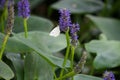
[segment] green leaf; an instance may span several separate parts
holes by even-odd
[[[36,7],[34,6],[36,6],[45,0],[27,0],[30,2],[30,6],[32,9]],[[19,0],[15,0],[16,3],[16,5],[18,1],[21,1]]]
[[[35,53],[31,53],[33,54],[28,54],[25,59],[25,69],[24,67],[25,72],[24,76],[24,80],[53,80],[53,76],[54,78],[53,74],[52,67],[48,62],[45,61],[47,60],[45,60],[37,54]]]
[[[88,52],[97,53],[97,55],[94,61],[94,66],[96,69],[107,68],[113,68],[119,66],[120,66],[120,61],[119,63],[120,59],[120,53],[119,55],[120,51],[120,42],[118,41],[109,41],[103,40],[105,41],[101,40],[103,41],[96,40],[94,40],[90,42],[86,44],[85,43],[85,47]]]
[[[13,78],[14,77],[14,73],[13,72],[8,65],[1,60],[0,63],[0,77],[4,79],[9,80]]]
[[[34,8],[39,4],[41,3],[45,0],[29,0],[30,4],[31,9],[32,8]]]
[[[73,13],[91,13],[101,10],[103,7],[103,3],[102,2],[97,0],[98,1],[94,0],[61,0],[58,2],[53,4],[51,7],[58,10],[62,8],[66,8],[70,10],[72,14]]]
[[[13,52],[17,53],[15,52],[20,53],[27,52],[31,52],[31,49],[25,45],[18,41],[12,38],[9,38],[5,49],[6,52]],[[4,38],[5,34],[4,36],[1,32],[0,35],[0,48],[1,48]]]
[[[50,39],[48,35],[47,37],[48,37],[48,39],[44,39],[44,41],[43,42],[38,39],[43,38],[41,37],[46,35],[44,34],[49,35],[47,33],[43,32],[39,32],[35,31],[33,32],[29,32],[29,35],[28,39],[24,38],[24,35],[20,37],[21,36],[17,37],[19,36],[17,35],[22,35],[23,33],[16,35],[14,35],[14,39],[17,40],[23,44],[27,46],[31,49],[35,51],[41,56],[53,65],[55,65],[61,67],[62,67],[63,59],[56,57],[51,54],[51,52],[47,52],[51,49],[46,50],[48,49],[45,47],[49,45],[46,45],[47,40],[51,40]],[[66,42],[62,41],[62,37],[61,38],[61,40],[59,41],[57,38],[52,38],[54,37],[50,38],[53,39],[50,41],[54,41],[55,42],[56,41],[57,43],[61,42],[59,43],[63,42],[64,43]],[[69,63],[68,61],[66,67],[69,67]],[[33,38],[31,36],[35,36],[34,37],[34,39],[30,39]],[[55,44],[56,48],[54,47],[52,47],[56,49],[57,47],[57,46]],[[67,45],[62,46],[65,48],[66,46]],[[48,43],[51,44],[52,46],[52,43]],[[30,33],[31,35],[30,37]],[[62,35],[61,36],[64,36]],[[59,49],[59,46],[58,47]]]
[[[104,80],[102,79],[97,77],[86,75],[83,74],[79,74],[75,76],[74,79],[75,80]]]
[[[28,37],[29,40],[33,43],[40,49],[44,52],[54,53],[59,51],[65,48],[66,46],[66,42],[65,35],[62,35],[62,34],[57,37],[53,37],[48,34],[50,33],[42,32],[38,31],[40,32],[36,31],[32,31],[34,32],[29,32]],[[23,33],[19,33],[18,35],[22,37],[24,37],[24,31]]]
[[[28,22],[28,31],[41,31],[50,32],[50,31],[53,27],[53,23],[50,21],[44,18],[39,17],[35,16],[30,16],[27,22]],[[17,33],[22,32],[24,32],[23,19],[24,18],[19,17],[15,17],[15,24],[13,28],[13,32]]]
[[[36,32],[29,32],[29,36],[28,39],[25,39],[24,37],[24,33],[21,33],[16,35],[8,40],[6,47],[6,52],[14,52],[21,53],[35,51],[40,55],[45,58],[49,62],[60,67],[62,67],[63,59],[53,56],[51,53],[54,53],[61,50],[65,48],[66,46],[65,36],[63,35],[61,35],[56,38],[49,36],[49,33],[34,31]],[[0,44],[2,44],[3,36],[4,35],[0,34]],[[69,61],[66,66],[67,67],[69,67]],[[21,34],[21,37],[18,37],[16,36],[20,36]]]
[[[10,59],[15,69],[15,72],[17,80],[24,80],[24,64],[23,66],[24,62],[21,58],[20,55],[20,54],[11,53],[7,53],[6,55],[8,59]]]
[[[120,40],[119,33],[120,35],[120,29],[119,24],[120,26],[120,20],[113,19],[109,18],[97,17],[89,15],[86,16],[103,32],[103,34],[105,34],[109,40]]]

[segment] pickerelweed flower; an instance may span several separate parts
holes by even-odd
[[[84,51],[79,62],[78,63],[74,68],[74,72],[76,73],[80,73],[84,67],[84,66],[86,62],[87,57],[87,53]]]
[[[0,8],[3,8],[5,3],[5,0],[0,0]]]
[[[27,0],[22,0],[18,2],[18,15],[23,17],[24,18],[28,18],[30,15],[30,10],[29,1]]]
[[[70,11],[65,8],[64,9],[60,9],[59,11],[60,15],[59,21],[60,31],[64,31],[63,32],[67,31],[67,30],[70,26],[71,22],[70,13]]]
[[[103,80],[115,80],[115,77],[113,73],[111,72],[105,71],[105,73],[103,75],[104,79],[103,77]]]
[[[78,38],[77,33],[80,29],[79,24],[71,24],[70,29],[71,40],[72,38],[71,43],[71,44],[75,46],[77,45]]]
[[[0,50],[0,59],[1,61],[5,48],[5,47],[7,43],[9,37],[12,32],[12,30],[14,23],[14,0],[8,0],[8,12],[7,25],[6,34],[3,40],[3,42],[2,46]]]
[[[8,33],[12,33],[12,29],[14,25],[14,0],[9,0],[8,3],[8,12],[7,25],[7,29]]]

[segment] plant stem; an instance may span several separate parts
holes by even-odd
[[[67,48],[64,60],[62,67],[63,65],[63,67],[60,73],[60,79],[63,75],[65,66],[69,55],[70,47],[70,40],[69,33],[69,29],[68,29],[65,34],[66,34],[67,47]]]
[[[73,46],[71,46],[71,69],[73,69],[74,57],[75,47]]]
[[[74,67],[72,71],[68,73],[63,76],[56,79],[54,80],[62,80],[67,78],[72,77],[72,79],[74,79],[73,76],[79,73],[80,73],[86,62],[87,56],[86,52],[83,52],[83,54],[80,60],[76,66]]]
[[[93,64],[91,70],[90,75],[93,75],[94,73],[94,67]]]
[[[73,69],[74,61],[74,57],[75,47],[73,46],[71,46],[71,69]],[[72,76],[72,80],[75,80],[73,78]]]
[[[3,16],[1,16],[1,23],[2,33],[4,33],[4,23]]]
[[[5,5],[3,12],[1,16],[1,21],[2,33],[4,33],[4,25],[5,27],[4,23],[5,19],[6,21],[7,15],[7,7]]]
[[[28,19],[24,18],[24,25],[25,37],[26,39],[28,37],[27,28],[27,20]]]
[[[54,75],[55,80],[57,79],[57,77],[55,71],[55,66],[54,68],[53,66],[52,71]]]
[[[74,70],[70,72],[61,77],[57,79],[54,80],[62,80],[73,76],[77,74],[74,72]]]
[[[5,37],[4,36],[4,40],[1,48],[0,55],[0,61],[2,59],[3,53],[5,49],[6,45],[6,44],[10,35],[10,33],[7,33]]]

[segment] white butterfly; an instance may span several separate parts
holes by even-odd
[[[60,35],[60,30],[59,26],[55,27],[49,34],[51,36],[56,37]]]

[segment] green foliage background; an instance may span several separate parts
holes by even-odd
[[[79,46],[77,46],[75,53],[75,58],[74,60],[75,64],[79,61],[83,50],[87,52],[87,62],[82,72],[82,74],[78,74],[74,76],[74,80],[102,80],[102,75],[105,70],[111,71],[115,74],[116,80],[120,80],[120,74],[119,70],[120,66],[120,35],[119,37],[120,31],[120,8],[119,10],[120,4],[120,0],[49,0],[51,1],[45,0],[28,0],[30,1],[31,11],[31,15],[28,20],[28,39],[24,38],[23,18],[17,16],[17,8],[15,8],[16,10],[15,18],[15,22],[13,30],[13,36],[10,37],[7,43],[4,54],[3,61],[0,61],[0,80],[4,79],[9,80],[54,80],[54,77],[55,71],[58,76],[59,74],[59,69],[62,68],[63,58],[66,46],[65,34],[61,34],[60,36],[56,37],[49,36],[50,31],[57,25],[58,25],[58,10],[62,8],[66,8],[70,10],[71,14],[73,20],[78,22],[80,25],[80,32],[78,32],[79,38]],[[0,33],[0,47],[1,47],[3,39],[5,35],[1,31]],[[68,60],[66,67],[68,71],[70,66],[70,61]],[[15,4],[18,4],[16,3],[20,0],[15,0]],[[1,30],[1,19],[0,21],[0,32]],[[1,15],[2,14],[2,10],[0,10]],[[16,5],[14,6],[17,7]]]

